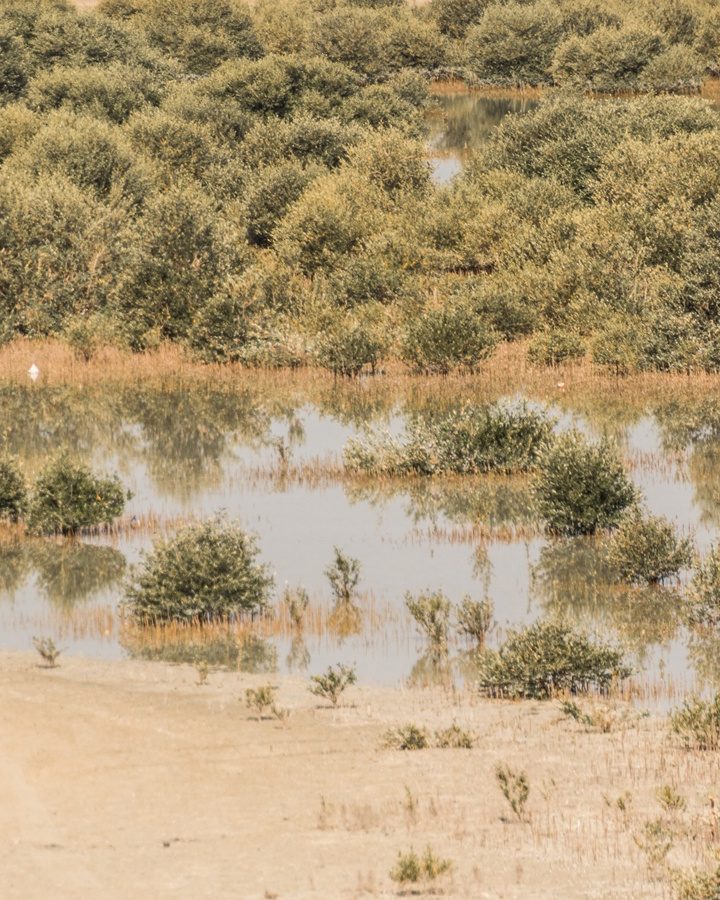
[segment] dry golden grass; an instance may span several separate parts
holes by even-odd
[[[475,374],[454,373],[443,376],[413,376],[399,363],[390,360],[383,366],[381,375],[353,381],[335,378],[323,370],[314,368],[269,370],[249,369],[240,365],[204,365],[193,361],[181,347],[167,344],[156,351],[135,354],[111,347],[104,348],[89,362],[80,361],[69,347],[61,341],[16,340],[0,348],[0,383],[29,384],[28,369],[33,362],[41,369],[38,385],[142,384],[146,386],[176,385],[180,383],[209,383],[222,387],[252,387],[275,397],[280,402],[294,398],[310,401],[327,396],[328,389],[366,397],[391,395],[399,401],[422,397],[432,400],[462,396],[480,399],[523,391],[534,398],[560,402],[595,401],[604,397],[609,405],[637,407],[640,403],[701,396],[720,390],[720,375],[699,372],[690,374],[641,373],[619,378],[586,360],[556,368],[534,366],[527,361],[527,343],[518,342],[501,345],[490,360]]]

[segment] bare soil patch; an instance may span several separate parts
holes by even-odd
[[[259,720],[244,705],[245,688],[267,682],[267,677],[211,672],[208,685],[198,686],[195,669],[153,663],[64,660],[60,668],[44,671],[33,654],[0,655],[0,758],[0,862],[4,898],[75,897],[349,898],[398,896],[399,889],[388,876],[400,850],[432,848],[453,862],[453,872],[440,886],[447,897],[667,897],[667,883],[653,874],[637,841],[646,821],[658,815],[657,788],[670,783],[687,798],[687,814],[702,830],[709,797],[718,782],[718,754],[691,753],[673,745],[664,718],[645,718],[606,734],[589,732],[561,716],[555,704],[481,702],[472,693],[356,687],[349,690],[345,704],[336,710],[319,706],[302,679],[278,679],[280,704],[292,711],[288,721]],[[381,749],[382,736],[389,727],[411,721],[431,729],[456,723],[479,736],[475,749],[404,752]],[[528,772],[530,823],[515,822],[494,778],[498,761]],[[671,859],[680,866],[696,862],[687,855]]]

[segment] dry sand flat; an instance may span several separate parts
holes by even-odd
[[[209,684],[199,687],[194,669],[153,663],[65,660],[58,670],[40,670],[31,654],[0,655],[0,797],[0,866],[3,898],[270,898],[396,897],[399,890],[387,876],[399,850],[428,845],[454,862],[453,876],[442,884],[446,897],[631,898],[668,896],[664,882],[652,879],[635,838],[646,820],[657,815],[656,786],[671,782],[687,797],[689,810],[703,810],[718,778],[717,756],[672,749],[662,720],[646,719],[629,729],[605,734],[588,733],[560,717],[554,705],[477,702],[473,696],[358,687],[348,691],[348,705],[338,710],[319,708],[302,680],[280,679],[280,703],[293,711],[287,723],[255,720],[240,699],[246,687],[268,679],[231,673],[211,674]],[[379,749],[387,726],[410,721],[436,728],[454,720],[480,735],[476,749],[403,752]],[[531,787],[529,825],[502,821],[509,811],[493,777],[498,760],[528,771]],[[629,813],[620,813],[613,800],[630,791]]]

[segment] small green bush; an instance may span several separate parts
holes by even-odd
[[[616,526],[625,510],[637,500],[637,492],[626,474],[615,448],[605,439],[590,445],[579,432],[569,432],[559,436],[542,457],[533,487],[537,508],[552,533],[568,535],[587,534]]]
[[[337,706],[340,697],[349,686],[356,683],[357,677],[354,667],[350,667],[339,663],[337,667],[329,666],[325,674],[311,676],[311,684],[308,689],[314,695],[329,700],[333,707]]]
[[[428,374],[446,374],[455,369],[463,369],[469,372],[475,371],[481,362],[491,355],[499,340],[499,336],[469,307],[462,305],[454,308],[446,307],[429,309],[417,316],[408,324],[402,337],[401,356],[414,372]]]
[[[126,591],[126,607],[133,618],[141,623],[170,621],[187,622],[201,622],[230,619],[247,615],[255,616],[265,610],[273,580],[265,568],[256,559],[258,552],[254,539],[241,529],[219,518],[199,525],[188,526],[171,539],[162,539],[156,542],[151,553],[146,556]]]
[[[549,81],[549,70],[555,49],[562,37],[562,21],[559,13],[555,7],[545,2],[525,3],[512,2],[504,4],[494,4],[489,6],[479,23],[468,30],[466,38],[466,59],[471,72],[482,82],[518,85],[543,83]]]
[[[8,519],[12,522],[17,522],[24,512],[27,504],[27,490],[25,481],[15,461],[7,457],[0,458],[0,519]]]
[[[696,697],[686,699],[682,707],[671,715],[671,725],[673,732],[681,738],[688,749],[713,750],[720,748],[720,693],[715,695],[714,699],[706,701]]]
[[[397,862],[390,874],[390,878],[401,885],[408,884],[416,884],[420,882],[433,882],[451,870],[453,864],[448,860],[437,857],[429,845],[422,856],[418,856],[412,848],[407,854],[399,853]]]
[[[117,476],[107,478],[95,475],[91,470],[82,464],[74,462],[64,453],[52,461],[41,471],[35,483],[30,501],[27,522],[28,532],[35,534],[72,534],[83,530],[110,523],[123,512],[128,495]]]
[[[417,624],[426,637],[432,652],[443,653],[447,652],[449,622],[450,616],[450,602],[440,590],[432,593],[422,593],[415,597],[408,593],[405,599],[406,607]]]
[[[519,632],[511,632],[498,651],[485,650],[478,657],[478,685],[483,693],[496,697],[547,699],[561,692],[580,693],[586,692],[592,687],[605,690],[615,681],[629,677],[631,670],[624,664],[622,652],[607,645],[593,642],[585,635],[575,631],[568,626],[545,622],[539,622]]]
[[[360,578],[360,560],[347,556],[340,548],[334,547],[334,560],[325,571],[333,593],[335,603],[340,606],[352,604]]]
[[[473,749],[476,739],[474,735],[454,724],[452,726],[435,732],[435,746],[444,749]]]
[[[705,557],[696,568],[687,592],[687,616],[689,625],[714,628],[720,626],[720,550],[713,545]]]
[[[599,28],[586,36],[573,35],[557,48],[552,67],[553,77],[557,83],[597,91],[609,91],[636,87],[650,61],[662,51],[662,40],[659,34],[641,27],[628,26],[623,28]]]
[[[527,820],[526,807],[530,789],[527,774],[523,772],[515,772],[508,765],[498,764],[496,768],[496,779],[503,795],[507,801],[518,820],[522,822]]]
[[[474,600],[469,596],[465,596],[456,614],[458,631],[464,636],[474,641],[480,649],[484,646],[488,634],[493,626],[493,604],[490,598],[478,601]]]
[[[627,512],[620,521],[617,528],[607,540],[605,546],[608,562],[621,580],[633,583],[657,583],[677,576],[680,570],[689,566],[692,562],[693,546],[690,538],[679,538],[671,524],[661,517],[645,515],[637,506]]]
[[[377,338],[372,329],[362,322],[347,322],[330,329],[319,341],[318,360],[320,365],[337,376],[352,378],[357,377],[366,369],[374,374],[383,349],[382,341]]]
[[[467,475],[494,471],[507,473],[527,471],[535,466],[551,436],[553,422],[543,413],[521,405],[499,404],[476,406],[469,405],[438,415],[427,421],[412,422],[405,440],[375,435],[364,441],[349,441],[343,456],[348,469],[377,474],[398,475],[414,474],[429,475],[448,473]]]
[[[528,357],[531,362],[537,365],[552,366],[558,366],[564,363],[582,358],[585,353],[584,343],[580,335],[574,332],[561,329],[552,329],[539,332],[533,336],[528,348]]]
[[[246,312],[241,302],[233,293],[227,292],[212,297],[194,316],[188,335],[188,341],[195,355],[204,362],[209,363],[233,362],[241,359],[247,340],[248,327]]]
[[[412,723],[388,730],[383,737],[383,744],[384,748],[405,751],[410,751],[426,749],[430,746],[429,736],[426,730]]]

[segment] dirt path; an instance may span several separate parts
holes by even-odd
[[[0,654],[0,862],[4,899],[61,898],[341,898],[398,896],[388,874],[399,852],[428,845],[454,863],[453,875],[443,883],[446,895],[461,897],[664,897],[662,883],[650,880],[631,827],[603,798],[631,791],[639,824],[649,812],[656,785],[671,780],[691,787],[691,802],[702,803],[718,774],[717,765],[695,755],[678,756],[664,746],[655,723],[608,735],[585,733],[559,717],[552,705],[483,703],[438,692],[356,688],[341,710],[319,708],[301,680],[280,680],[280,702],[293,711],[287,723],[257,721],[239,700],[246,687],[267,680],[238,674],[212,674],[208,686],[198,686],[192,668],[128,662],[102,663],[70,658],[57,670],[41,670],[30,655]],[[433,728],[455,721],[480,735],[474,750],[430,750],[408,753],[380,749],[386,727],[410,720]],[[531,825],[505,821],[509,811],[495,783],[494,768],[499,759],[527,769],[531,785]]]

